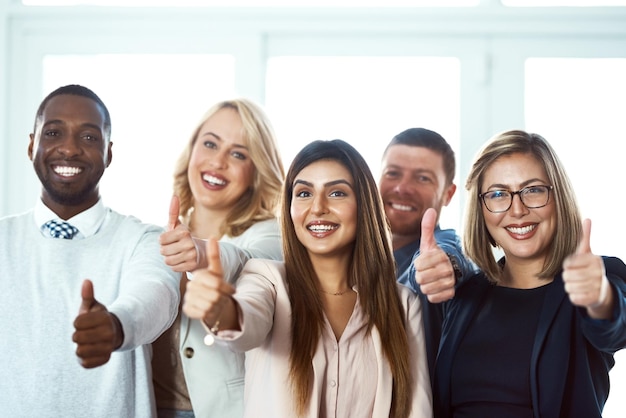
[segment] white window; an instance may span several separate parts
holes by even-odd
[[[382,153],[392,137],[408,128],[423,127],[440,133],[458,153],[459,145],[460,79],[460,64],[457,58],[435,57],[276,57],[269,60],[267,72],[266,106],[277,132],[286,167],[303,146],[314,140],[342,139],[354,146],[366,159],[375,178],[379,176]],[[455,198],[449,207],[442,211],[441,227],[459,228],[459,199]]]
[[[544,136],[553,146],[564,164],[573,183],[583,216],[592,218],[592,249],[597,254],[615,255],[626,260],[626,249],[621,234],[615,234],[614,226],[623,215],[621,188],[620,184],[624,178],[623,157],[626,152],[626,126],[623,119],[626,114],[626,59],[532,58],[526,62],[526,88],[525,111],[527,128]]]
[[[105,204],[122,213],[137,216],[143,221],[165,226],[172,191],[174,164],[191,136],[193,130],[205,112],[216,102],[234,96],[234,58],[227,55],[152,55],[107,54],[103,55],[52,55],[44,58],[44,79],[42,97],[58,87],[67,84],[81,84],[93,90],[104,102],[111,113],[112,125],[113,158],[101,181],[101,192]]]

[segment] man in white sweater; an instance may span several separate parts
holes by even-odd
[[[99,180],[112,160],[111,121],[107,108],[96,94],[83,86],[69,85],[55,90],[44,99],[38,110],[27,153],[42,184],[41,197],[29,212],[0,219],[0,304],[3,312],[0,318],[0,416],[13,417],[155,417],[155,411],[150,368],[151,354],[150,343],[169,327],[176,316],[179,303],[179,275],[165,265],[159,251],[158,237],[163,229],[116,212],[104,206],[99,194]]]

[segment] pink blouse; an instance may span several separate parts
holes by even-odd
[[[295,416],[289,378],[289,369],[291,310],[284,278],[284,263],[276,261],[252,259],[245,266],[234,296],[241,310],[241,332],[219,331],[217,341],[237,351],[246,351],[245,400],[245,417],[291,418]],[[382,351],[379,332],[374,328],[366,335],[366,319],[357,298],[353,313],[339,341],[337,341],[327,320],[313,359],[314,381],[309,407],[304,416],[312,418],[341,418],[349,416],[355,418],[388,417],[391,405],[392,389],[392,374]],[[432,418],[432,401],[421,315],[421,305],[419,299],[406,287],[398,284],[398,291],[405,310],[413,381],[412,417]]]

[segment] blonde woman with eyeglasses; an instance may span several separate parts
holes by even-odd
[[[613,354],[626,345],[626,267],[620,259],[595,255],[590,248],[591,222],[581,218],[574,193],[564,168],[549,143],[539,135],[516,130],[501,133],[490,140],[478,154],[467,179],[468,200],[464,236],[465,251],[482,272],[461,284],[452,300],[447,302],[433,388],[436,417],[524,417],[547,418],[570,417],[600,418],[609,392],[609,371],[614,364]],[[505,254],[499,260],[494,257],[494,246]]]

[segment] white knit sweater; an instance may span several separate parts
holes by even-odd
[[[0,220],[0,417],[154,417],[155,412],[150,369],[151,354],[150,343],[167,329],[176,316],[179,298],[179,275],[166,266],[159,252],[158,237],[162,229],[109,210],[103,225],[95,235],[81,240],[52,239],[43,237],[34,221],[32,211]],[[123,327],[125,339],[121,348],[113,353],[108,363],[94,369],[84,369],[79,363],[72,340],[73,326],[81,301],[81,286],[84,279],[93,280],[95,298],[118,317]]]

